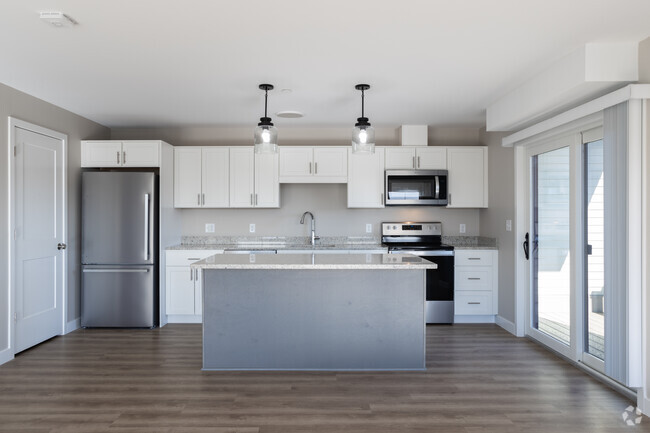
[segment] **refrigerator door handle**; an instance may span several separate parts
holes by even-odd
[[[149,269],[121,269],[117,268],[113,269],[98,269],[92,268],[94,269],[83,269],[82,272],[85,273],[145,273],[149,272]]]
[[[145,194],[144,224],[144,260],[149,260],[149,250],[150,236],[149,238],[150,224],[149,222],[150,218],[150,194]]]

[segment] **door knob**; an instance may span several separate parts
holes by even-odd
[[[59,250],[63,250],[66,249],[67,245],[64,243],[60,243],[57,245],[57,249]]]

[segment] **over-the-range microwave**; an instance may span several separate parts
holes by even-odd
[[[385,205],[409,205],[446,206],[448,203],[448,170],[385,170]]]

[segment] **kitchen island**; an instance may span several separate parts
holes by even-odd
[[[437,268],[435,264],[415,256],[379,254],[346,254],[224,255],[216,254],[191,266],[203,270],[203,370],[425,370],[425,270]]]

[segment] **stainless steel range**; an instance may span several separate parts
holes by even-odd
[[[438,222],[383,222],[382,227],[382,243],[387,246],[389,254],[412,254],[424,258],[437,264],[439,269],[427,271],[426,282],[426,323],[439,324],[453,324],[454,312],[454,250],[453,246],[442,244],[441,239],[442,225]]]

